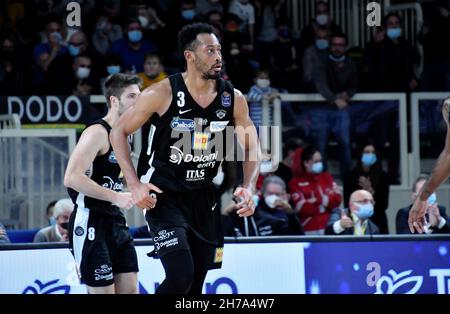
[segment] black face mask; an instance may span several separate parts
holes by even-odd
[[[63,229],[68,230],[69,224],[68,222],[63,222],[65,223],[61,223],[60,225]]]

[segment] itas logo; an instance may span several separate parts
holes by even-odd
[[[204,180],[205,173],[205,169],[201,169],[203,170],[187,170],[186,175],[186,181],[199,181]]]
[[[225,91],[224,93],[223,91],[221,98],[222,106],[225,107],[230,107],[231,105],[231,94]]]
[[[68,285],[64,285],[58,284],[59,280],[60,279],[53,280],[46,283],[42,283],[41,281],[36,279],[33,284],[26,287],[22,293],[23,294],[69,294],[70,292],[70,286]]]
[[[211,121],[209,129],[210,132],[219,132],[223,131],[226,127],[228,125],[229,121]]]
[[[115,155],[114,151],[112,151],[108,157],[109,162],[117,164],[118,162]]]
[[[178,117],[174,117],[170,125],[173,130],[180,131],[191,131],[195,129],[195,124],[194,120],[190,119],[181,119]]]
[[[193,142],[192,146],[194,150],[206,150],[208,147],[208,145],[210,133],[198,132],[194,132],[193,138]]]

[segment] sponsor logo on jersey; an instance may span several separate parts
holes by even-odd
[[[203,169],[201,170],[187,170],[186,173],[186,181],[190,181],[194,182],[195,181],[199,181],[204,180],[205,174],[205,170]]]
[[[211,121],[210,126],[210,132],[219,132],[223,131],[226,127],[228,125],[229,121]]]
[[[112,151],[108,157],[109,162],[117,164],[118,162],[115,155],[114,151]]]
[[[177,131],[191,131],[195,129],[195,124],[193,120],[191,119],[181,119],[178,117],[174,117],[170,125],[172,129],[176,130]]]
[[[82,236],[84,234],[84,230],[83,227],[79,226],[77,226],[74,231],[75,235],[78,236]]]
[[[182,115],[191,111],[192,111],[192,109],[188,109],[186,110],[179,110],[179,114]]]
[[[213,263],[221,263],[223,259],[223,247],[217,247],[215,250],[214,259]]]
[[[168,239],[173,236],[174,236],[175,231],[168,231],[164,229],[158,232],[158,235],[153,238],[153,241],[156,242],[163,241]]]
[[[171,146],[171,153],[169,161],[172,163],[177,164],[181,164],[181,162],[190,163],[188,162],[199,163],[207,163],[214,162],[217,160],[218,156],[218,152],[213,153],[206,155],[198,155],[200,156],[190,154],[186,154],[186,155],[178,148],[174,146]]]
[[[102,186],[108,189],[116,191],[122,191],[123,187],[123,183],[119,182],[115,182],[113,179],[108,176],[103,176],[103,179],[106,179],[106,182],[102,184]]]
[[[221,109],[216,111],[216,115],[219,119],[223,119],[226,116],[227,112],[225,110]]]
[[[210,133],[200,132],[194,132],[193,138],[193,142],[192,147],[194,150],[206,150],[208,147],[208,145]]]
[[[109,280],[113,279],[112,267],[107,265],[108,264],[103,264],[105,265],[101,265],[100,268],[95,269],[94,272],[94,277],[95,281],[104,280]]]
[[[197,125],[202,126],[203,126],[208,124],[208,120],[207,119],[199,118],[194,120],[196,120]]]
[[[231,105],[231,94],[225,91],[224,93],[223,91],[221,98],[223,108],[224,107],[230,107]]]

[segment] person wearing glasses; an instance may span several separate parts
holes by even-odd
[[[379,234],[379,228],[370,219],[374,212],[374,206],[375,202],[371,193],[365,190],[357,190],[351,194],[348,209],[334,209],[328,222],[325,234],[330,235],[356,235],[358,236]]]

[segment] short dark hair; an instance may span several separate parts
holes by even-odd
[[[106,99],[108,108],[112,107],[111,106],[110,101],[110,97],[113,96],[120,98],[121,94],[123,93],[124,89],[131,85],[140,85],[140,78],[135,75],[130,75],[121,73],[117,73],[111,75],[107,77],[103,85],[103,92]]]
[[[421,181],[427,181],[429,179],[429,175],[427,174],[420,174],[418,178],[417,177],[412,186],[412,192],[414,193],[416,192],[416,188],[417,184]]]
[[[315,4],[315,10],[317,10],[317,8],[321,5],[323,5],[327,7],[327,11],[329,12],[330,11],[330,7],[328,2],[322,1],[317,1]]]
[[[306,148],[303,152],[301,156],[301,165],[302,169],[305,169],[304,164],[304,163],[310,161],[308,160],[312,160],[314,154],[318,152],[319,152],[316,148],[309,146],[311,147]]]
[[[390,17],[394,17],[398,18],[400,25],[402,25],[402,17],[396,12],[389,12],[388,14],[384,16],[383,21],[383,26],[385,27],[387,23],[387,21]]]
[[[345,39],[345,43],[348,44],[348,38],[346,34],[340,31],[341,32],[336,32],[332,33],[330,39],[330,44],[332,40],[334,38],[343,38]]]
[[[178,39],[179,49],[182,53],[186,50],[195,50],[198,43],[197,39],[197,35],[204,33],[210,34],[214,34],[214,28],[210,24],[202,23],[193,23],[195,24],[190,24],[183,27],[180,31],[178,35]]]

